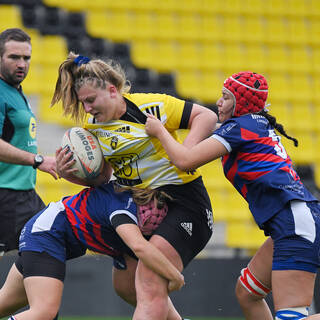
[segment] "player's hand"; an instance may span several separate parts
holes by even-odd
[[[78,169],[72,167],[75,162],[75,159],[73,159],[73,155],[68,148],[61,149],[63,148],[61,146],[60,148],[56,150],[56,171],[58,174],[59,178],[64,178],[67,180],[73,179],[74,177],[73,173],[78,171],[76,170]]]
[[[48,156],[44,156],[44,160],[38,168],[40,170],[44,172],[46,172],[50,174],[57,180],[56,162],[56,161],[55,157]]]
[[[158,137],[160,135],[161,131],[165,129],[163,125],[159,119],[154,116],[150,114],[147,114],[147,120],[145,126],[146,133],[150,136]]]
[[[179,277],[176,279],[170,280],[168,284],[168,291],[169,293],[173,291],[180,290],[185,284],[184,280],[184,276],[180,273],[179,272]]]

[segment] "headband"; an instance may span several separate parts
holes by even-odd
[[[73,62],[78,66],[81,66],[83,64],[87,64],[90,60],[91,59],[85,56],[79,55],[79,56],[75,58]]]

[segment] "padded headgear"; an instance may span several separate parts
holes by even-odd
[[[164,218],[167,214],[168,210],[168,208],[167,204],[163,204],[158,208],[154,199],[147,204],[145,205],[139,205],[138,208],[138,225],[143,235],[151,235],[154,230],[158,227]]]
[[[235,104],[233,112],[233,116],[237,117],[249,113],[253,113],[258,112],[264,109],[268,94],[268,85],[266,79],[262,75],[249,71],[245,71],[234,74],[230,77],[225,80],[224,84],[224,88],[234,96]]]

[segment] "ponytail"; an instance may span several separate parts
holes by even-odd
[[[271,115],[266,111],[264,110],[259,111],[257,114],[264,116],[269,122],[277,131],[288,139],[292,140],[296,148],[298,145],[298,140],[295,138],[288,135],[284,129],[283,125],[278,123],[277,122],[275,117]]]

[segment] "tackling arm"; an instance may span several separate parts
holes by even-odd
[[[148,267],[152,270],[168,280],[169,281],[168,288],[169,291],[178,290],[184,285],[184,277],[172,263],[167,259],[163,253],[143,237],[140,230],[137,225],[133,224],[122,224],[117,227],[116,231],[123,240],[131,249],[140,260]]]

